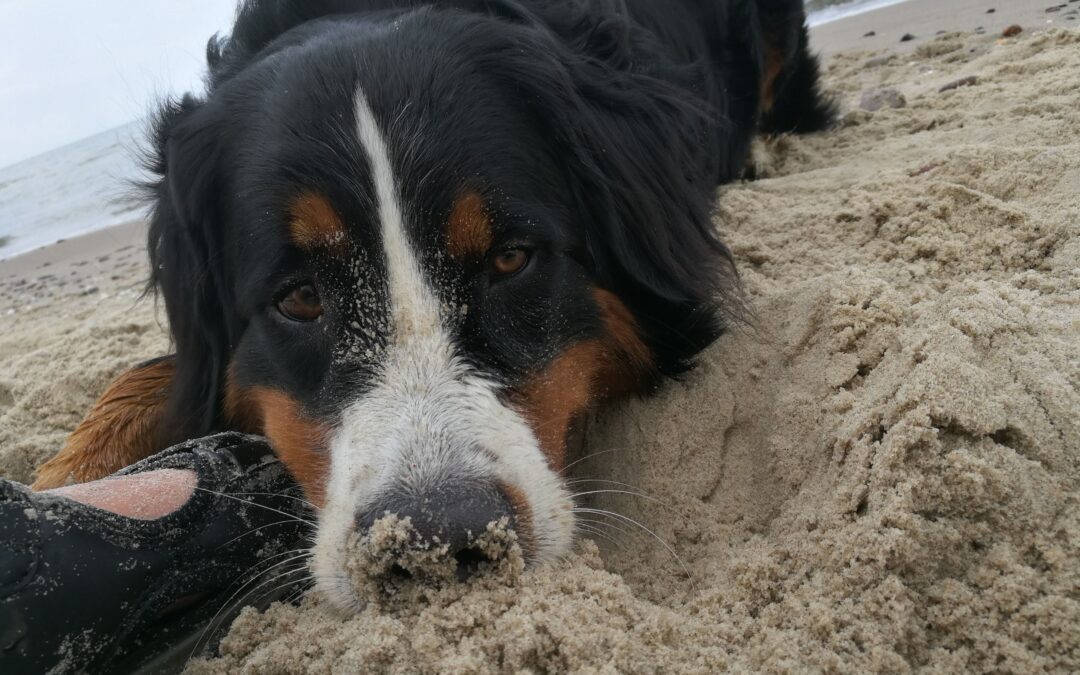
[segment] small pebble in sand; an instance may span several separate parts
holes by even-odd
[[[876,36],[876,31],[870,31],[866,33],[865,33],[863,37],[865,38],[872,37]]]
[[[1022,27],[1016,24],[1014,24],[1005,28],[1002,33],[1002,37],[1013,37],[1020,34],[1023,30]]]
[[[930,163],[925,165],[924,165],[917,169],[910,171],[908,175],[913,178],[926,174],[934,170],[941,165],[937,163]]]
[[[939,88],[939,93],[957,89],[961,87],[978,85],[978,78],[975,76],[969,76],[955,80],[948,83]]]
[[[992,14],[996,12],[996,9],[994,8],[989,8],[986,13],[988,14]]]
[[[896,58],[896,54],[888,54],[884,56],[876,56],[873,58],[867,58],[866,63],[862,65],[867,68],[876,68],[879,66],[885,66],[892,63]]]
[[[864,68],[873,68],[886,65],[896,60],[896,56],[892,54],[876,57],[867,60],[864,64]]]
[[[863,93],[859,106],[863,111],[874,112],[886,107],[895,109],[904,108],[907,104],[905,97],[898,90],[886,88],[887,89],[879,89],[869,90]]]
[[[901,37],[900,42],[906,42],[911,41],[916,39],[917,38],[913,34],[907,33]]]

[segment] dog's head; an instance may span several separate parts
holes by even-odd
[[[658,376],[680,371],[720,331],[718,309],[730,278],[726,251],[713,235],[709,216],[715,164],[702,157],[710,127],[686,95],[654,73],[632,73],[614,46],[604,58],[583,58],[562,36],[503,2],[499,13],[419,10],[292,22],[257,7],[244,10],[230,41],[211,44],[209,94],[169,105],[158,120],[155,201],[150,240],[155,282],[164,296],[178,355],[165,426],[170,441],[232,426],[263,431],[320,512],[314,567],[322,587],[343,606],[352,602],[343,578],[346,539],[385,512],[411,517],[446,541],[506,516],[531,563],[565,553],[573,532],[572,500],[559,475],[566,465],[567,435],[575,420],[601,399],[649,387]],[[603,43],[599,28],[574,27]]]

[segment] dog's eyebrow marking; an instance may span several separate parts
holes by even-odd
[[[470,191],[459,196],[452,207],[446,226],[446,239],[447,251],[451,257],[460,262],[481,257],[492,247],[493,239],[491,220],[483,199],[477,192]]]
[[[358,88],[356,95],[356,114],[359,139],[370,164],[387,267],[391,315],[395,336],[398,340],[414,334],[433,336],[438,335],[441,327],[439,305],[433,293],[427,288],[417,260],[406,233],[404,214],[387,146],[365,94]]]
[[[305,191],[293,199],[289,206],[290,221],[289,226],[290,239],[296,245],[306,250],[323,250],[327,249],[335,251],[344,249],[347,242],[347,230],[340,216],[324,195],[313,191]]]

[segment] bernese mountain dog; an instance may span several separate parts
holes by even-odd
[[[346,540],[385,513],[410,517],[418,530],[458,548],[490,521],[508,519],[530,564],[565,554],[574,533],[573,504],[561,473],[567,464],[567,438],[576,420],[605,399],[643,392],[683,370],[724,330],[738,299],[731,254],[717,237],[712,217],[717,185],[742,177],[754,134],[823,130],[833,119],[833,105],[819,90],[819,64],[809,51],[802,0],[248,0],[240,5],[231,35],[209,41],[206,93],[165,103],[154,121],[149,248],[153,285],[164,299],[176,354],[140,365],[112,385],[58,456],[40,470],[38,487],[100,477],[168,445],[226,429],[264,434],[319,512],[312,567],[320,588],[343,608],[357,605],[345,580]]]

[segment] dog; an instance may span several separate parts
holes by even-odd
[[[711,219],[717,185],[741,178],[755,134],[824,130],[834,117],[834,106],[820,90],[818,61],[808,50],[804,9],[797,0],[250,0],[241,4],[231,36],[209,42],[207,92],[164,103],[154,122],[149,247],[153,286],[164,299],[176,354],[140,365],[111,385],[59,455],[41,468],[37,488],[103,476],[174,443],[224,429],[264,434],[319,512],[312,567],[320,589],[341,608],[359,606],[346,580],[347,540],[386,513],[410,518],[418,531],[449,545],[451,554],[468,552],[469,535],[502,518],[512,525],[529,565],[565,554],[574,533],[573,502],[562,477],[574,423],[603,401],[646,392],[681,372],[730,325],[738,299],[737,273]]]

